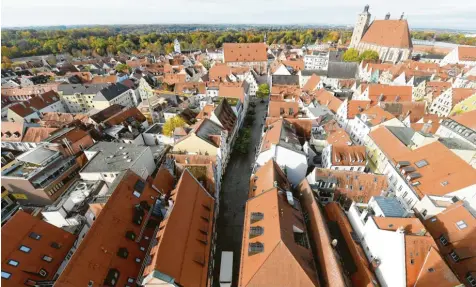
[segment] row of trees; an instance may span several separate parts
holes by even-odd
[[[453,43],[461,45],[476,45],[476,37],[467,37],[463,34],[459,33],[440,33],[419,31],[415,31],[411,33],[413,39],[426,40],[430,41],[434,40],[437,41]]]
[[[348,62],[360,62],[363,60],[377,61],[379,59],[379,55],[376,51],[368,50],[365,51],[359,54],[358,50],[357,50],[353,48],[349,48],[343,55],[343,61]]]
[[[1,49],[2,55],[10,58],[37,55],[69,53],[75,56],[96,56],[115,55],[122,52],[127,53],[149,52],[154,53],[168,53],[173,51],[173,42],[176,37],[181,43],[183,50],[192,49],[212,49],[221,47],[224,42],[236,42],[240,43],[255,42],[263,42],[266,33],[268,45],[275,43],[297,45],[311,44],[317,41],[348,42],[351,36],[351,31],[336,31],[328,30],[302,29],[271,31],[258,30],[224,31],[199,31],[166,33],[162,31],[143,33],[139,31],[124,31],[116,27],[102,27],[98,28],[88,28],[57,30],[2,30],[2,45]]]

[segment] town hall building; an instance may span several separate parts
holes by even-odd
[[[350,48],[355,48],[361,53],[366,50],[372,50],[378,53],[381,61],[395,63],[409,59],[411,55],[413,47],[411,37],[407,20],[403,18],[403,13],[399,20],[390,20],[390,14],[387,14],[384,20],[375,20],[370,23],[371,14],[369,12],[369,6],[366,5],[363,12],[359,14],[351,39]]]

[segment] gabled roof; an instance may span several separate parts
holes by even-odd
[[[395,117],[390,113],[378,106],[374,106],[362,112],[361,115],[366,115],[367,123],[368,123],[372,126],[376,126]]]
[[[290,185],[285,174],[274,160],[270,160],[267,162],[256,171],[256,173],[251,176],[250,183],[249,198],[257,196],[269,190],[277,187],[283,190],[290,190]]]
[[[459,123],[460,124],[465,126],[471,129],[476,130],[476,110],[472,111],[469,111],[456,116],[451,117],[451,119]]]
[[[223,127],[225,129],[229,132],[231,132],[234,128],[237,122],[237,118],[233,110],[229,104],[227,99],[225,98],[215,109],[213,112]]]
[[[303,246],[298,244],[295,238],[294,231],[299,230],[303,232],[303,236],[307,238],[306,226],[303,222],[303,217],[297,199],[294,200],[298,207],[296,208],[288,203],[285,193],[274,188],[248,200],[245,209],[241,258],[238,286],[318,286],[318,278],[313,256],[308,242]],[[263,244],[263,250],[254,254],[250,252],[251,244],[259,244]],[[252,227],[263,227],[262,234],[255,236],[249,233]],[[263,214],[262,218],[255,222],[250,220],[256,212]]]
[[[467,206],[463,201],[459,201],[449,206],[446,210],[429,219],[424,222],[426,228],[434,239],[439,243],[440,252],[454,271],[461,281],[465,283],[469,286],[466,276],[470,274],[475,277],[476,255],[476,218],[470,206]],[[458,263],[453,259],[449,253],[454,252],[459,258]],[[443,235],[448,243],[444,246],[440,239]]]
[[[414,172],[419,174],[419,177],[411,180],[411,183],[420,182],[417,185],[413,184],[413,189],[421,199],[425,195],[435,195],[442,196],[458,190],[472,186],[476,186],[476,170],[470,165],[437,140],[435,142],[422,146],[414,150],[409,150],[390,158],[395,164],[402,161],[409,161],[411,166],[415,168]],[[424,160],[426,164],[420,167],[415,164]]]
[[[27,279],[38,281],[47,280],[53,280],[54,276],[71,248],[77,239],[77,236],[63,230],[25,212],[20,210],[8,221],[2,226],[1,231],[2,247],[1,245],[2,267],[1,265],[2,272],[8,272],[12,276],[7,280],[2,277],[1,282],[2,286],[10,286],[14,287],[24,285]],[[30,247],[30,251],[26,253],[19,250],[20,246]],[[20,266],[13,266],[8,264],[9,260],[14,260],[18,262]],[[43,268],[47,273],[46,277],[42,277],[37,273]],[[47,256],[52,258],[52,262],[46,262],[42,257]],[[58,244],[59,248],[53,248],[52,243]],[[39,236],[39,239],[34,239],[35,234]]]
[[[299,76],[297,75],[272,75],[272,82],[273,86],[276,85],[292,85],[299,86]]]
[[[476,89],[464,88],[453,88],[452,91],[452,104],[453,106],[462,101],[470,97],[471,96],[476,94]]]
[[[146,117],[135,107],[131,107],[131,108],[126,109],[119,112],[108,118],[104,121],[103,122],[107,124],[112,126],[122,124],[127,121],[131,119],[133,119],[141,123],[145,122],[146,121]]]
[[[320,81],[320,77],[317,75],[316,74],[312,74],[312,76],[311,76],[303,87],[303,91],[314,91],[317,87]]]
[[[172,203],[166,216],[160,224],[160,228],[157,234],[157,245],[153,246],[150,252],[151,262],[144,270],[143,276],[151,275],[157,279],[164,275],[174,279],[175,283],[184,286],[207,286],[208,272],[208,265],[213,232],[214,205],[215,201],[198,182],[186,168],[168,200]],[[146,278],[143,283],[147,283]]]
[[[93,99],[94,100],[103,100],[110,101],[114,99],[118,96],[124,93],[130,89],[126,86],[120,83],[116,83],[108,86],[100,90],[97,94]]]
[[[321,105],[328,107],[333,113],[337,113],[338,108],[339,108],[342,103],[342,102],[339,98],[335,97],[332,93],[324,89],[321,89],[311,94],[316,101]]]
[[[21,142],[24,135],[24,131],[25,127],[23,122],[2,122],[1,125],[1,140],[4,142]]]
[[[154,189],[159,191],[162,195],[169,195],[171,191],[172,191],[174,187],[175,179],[168,169],[167,169],[163,166],[161,166],[158,171],[153,181],[152,185]]]
[[[417,277],[412,282],[414,287],[422,287],[433,286],[450,287],[457,286],[461,284],[460,280],[456,276],[446,263],[436,248],[432,246],[428,252],[424,260],[419,273]]]
[[[458,51],[458,60],[461,61],[476,61],[476,47],[472,46],[459,46],[457,47]]]
[[[358,64],[359,63],[349,62],[329,62],[327,73],[327,78],[336,79],[353,79],[357,78]]]
[[[245,97],[245,92],[244,87],[240,86],[233,86],[222,84],[219,85],[219,89],[218,96],[221,97],[238,99],[243,103],[244,103]]]
[[[220,136],[223,129],[216,123],[208,119],[204,119],[198,123],[194,130],[195,134],[200,138],[216,146],[216,147],[220,146],[220,142],[219,141],[217,142],[215,137]]]
[[[368,91],[369,98],[373,104],[383,101],[384,102],[412,102],[412,86],[395,86],[380,84],[373,84],[368,86]]]
[[[317,168],[313,172],[317,181],[321,178],[333,178],[337,181],[334,198],[337,198],[339,194],[346,198],[358,202],[368,202],[372,196],[380,196],[382,192],[388,188],[387,176],[383,175],[369,174],[353,171],[336,170]]]
[[[332,145],[331,152],[331,162],[333,166],[366,166],[366,150],[365,146],[361,146],[337,145]]]
[[[299,106],[298,102],[275,101],[274,101],[270,101],[269,103],[268,116],[271,117],[297,117],[299,110]]]
[[[54,284],[58,286],[73,287],[88,286],[92,281],[92,287],[103,286],[108,273],[112,269],[116,269],[119,275],[115,282],[117,286],[128,285],[128,277],[136,280],[146,254],[139,247],[147,248],[150,243],[143,235],[139,241],[139,236],[143,228],[146,236],[152,236],[153,229],[146,228],[149,210],[153,205],[159,194],[146,182],[133,172],[129,170],[120,174],[109,189],[107,198],[105,203],[101,201],[92,204],[105,204],[92,226],[75,252],[65,269]],[[138,225],[133,222],[136,212],[143,212],[144,220]],[[142,182],[143,188],[138,197],[133,194],[137,187],[137,182]],[[127,259],[118,255],[120,248],[125,248],[127,252]],[[135,240],[129,239],[125,234],[131,230],[135,235]]]
[[[224,43],[223,45],[224,55],[224,59],[225,63],[232,62],[260,62],[267,61],[267,45],[263,43]]]
[[[106,108],[91,116],[90,117],[95,123],[99,124],[111,117],[121,112],[124,108],[123,106],[116,104],[114,104]]]
[[[415,123],[421,120],[425,116],[426,104],[424,101],[419,102],[408,101],[404,102],[381,102],[380,105],[384,110],[388,112],[402,121],[409,117],[411,123]]]
[[[108,83],[101,83],[93,84],[95,83],[91,84],[62,84],[58,86],[58,92],[60,92],[64,95],[72,95],[76,93],[87,94],[95,94],[97,93],[109,85]]]
[[[374,20],[371,24],[368,29],[365,33],[360,42],[364,43],[375,44],[379,46],[387,47],[404,48],[413,48],[411,37],[407,20]]]
[[[29,127],[26,131],[22,140],[24,142],[38,143],[49,137],[51,133],[57,130],[56,128],[33,127]]]

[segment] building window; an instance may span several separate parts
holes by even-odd
[[[448,245],[448,242],[445,236],[443,235],[441,235],[439,239],[442,245],[444,246]]]
[[[450,254],[451,258],[456,262],[459,262],[460,258],[457,253],[453,250],[454,251],[450,252],[449,256]]]
[[[461,230],[467,228],[467,224],[462,220],[457,222],[456,223],[457,227]]]
[[[140,258],[136,258],[135,260],[138,264],[139,262],[140,264],[141,260]]]
[[[28,246],[21,245],[19,249],[19,250],[23,252],[28,253],[31,251],[31,248],[27,247]]]
[[[52,242],[50,246],[53,248],[58,249],[62,248],[61,247],[61,244],[60,244],[56,242]]]
[[[134,279],[129,277],[127,282],[129,283],[133,283],[134,281]]]
[[[9,260],[8,263],[8,265],[15,266],[15,267],[19,265],[19,262],[15,260]]]
[[[1,277],[5,279],[9,279],[11,277],[11,273],[3,271],[1,273]]]
[[[42,261],[43,260],[47,262],[52,262],[53,258],[49,256],[45,255],[42,257]]]
[[[31,232],[29,236],[29,237],[33,239],[38,240],[41,238],[41,235],[38,234],[34,232]]]

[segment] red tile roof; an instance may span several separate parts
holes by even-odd
[[[53,280],[55,274],[76,240],[77,236],[65,231],[22,211],[18,211],[13,217],[2,226],[1,235],[2,242],[1,245],[2,267],[1,265],[2,272],[8,272],[12,276],[7,280],[2,277],[1,282],[1,286],[10,286],[15,287],[24,285],[28,278],[34,281]],[[27,253],[19,250],[22,245],[31,249]],[[47,273],[46,277],[41,277],[38,273],[42,268]],[[19,265],[17,267],[7,264],[11,260],[17,261]],[[43,260],[44,255],[53,259],[50,263]],[[31,238],[35,234],[39,235],[39,239]],[[52,247],[53,242],[57,244],[59,248]]]
[[[77,250],[63,272],[57,280],[55,285],[68,287],[99,286],[104,286],[109,271],[115,269],[120,273],[116,280],[116,286],[123,286],[128,285],[128,279],[132,278],[135,282],[137,278],[146,254],[139,247],[147,249],[150,243],[150,238],[153,229],[145,227],[149,220],[148,215],[159,193],[152,189],[151,185],[147,181],[141,194],[137,197],[133,194],[137,182],[143,180],[132,171],[126,171],[117,178],[119,184],[111,186],[110,196]],[[118,255],[121,247],[127,249],[127,259]],[[141,223],[137,226],[135,217],[142,214]],[[133,232],[135,240],[131,239],[125,235],[129,231]],[[141,230],[145,230],[144,237],[140,238]],[[93,203],[94,204],[104,204],[104,202]],[[149,239],[145,239],[147,233]]]
[[[213,232],[214,210],[215,201],[198,182],[187,169],[183,173],[178,183],[176,188],[171,194],[169,200],[173,205],[169,207],[169,211],[167,215],[160,224],[159,231],[156,236],[158,242],[150,251],[151,260],[144,270],[143,276],[145,277],[155,271],[155,270],[174,278],[175,283],[181,286],[207,286],[208,275],[211,246]]]
[[[224,55],[224,59],[226,63],[231,62],[262,62],[267,61],[267,45],[263,43],[242,43],[244,44],[236,43],[224,43],[223,45]]]
[[[412,48],[412,43],[408,24],[407,20],[374,20],[369,27],[362,38],[361,42],[364,43],[374,44],[385,47],[407,48]]]

